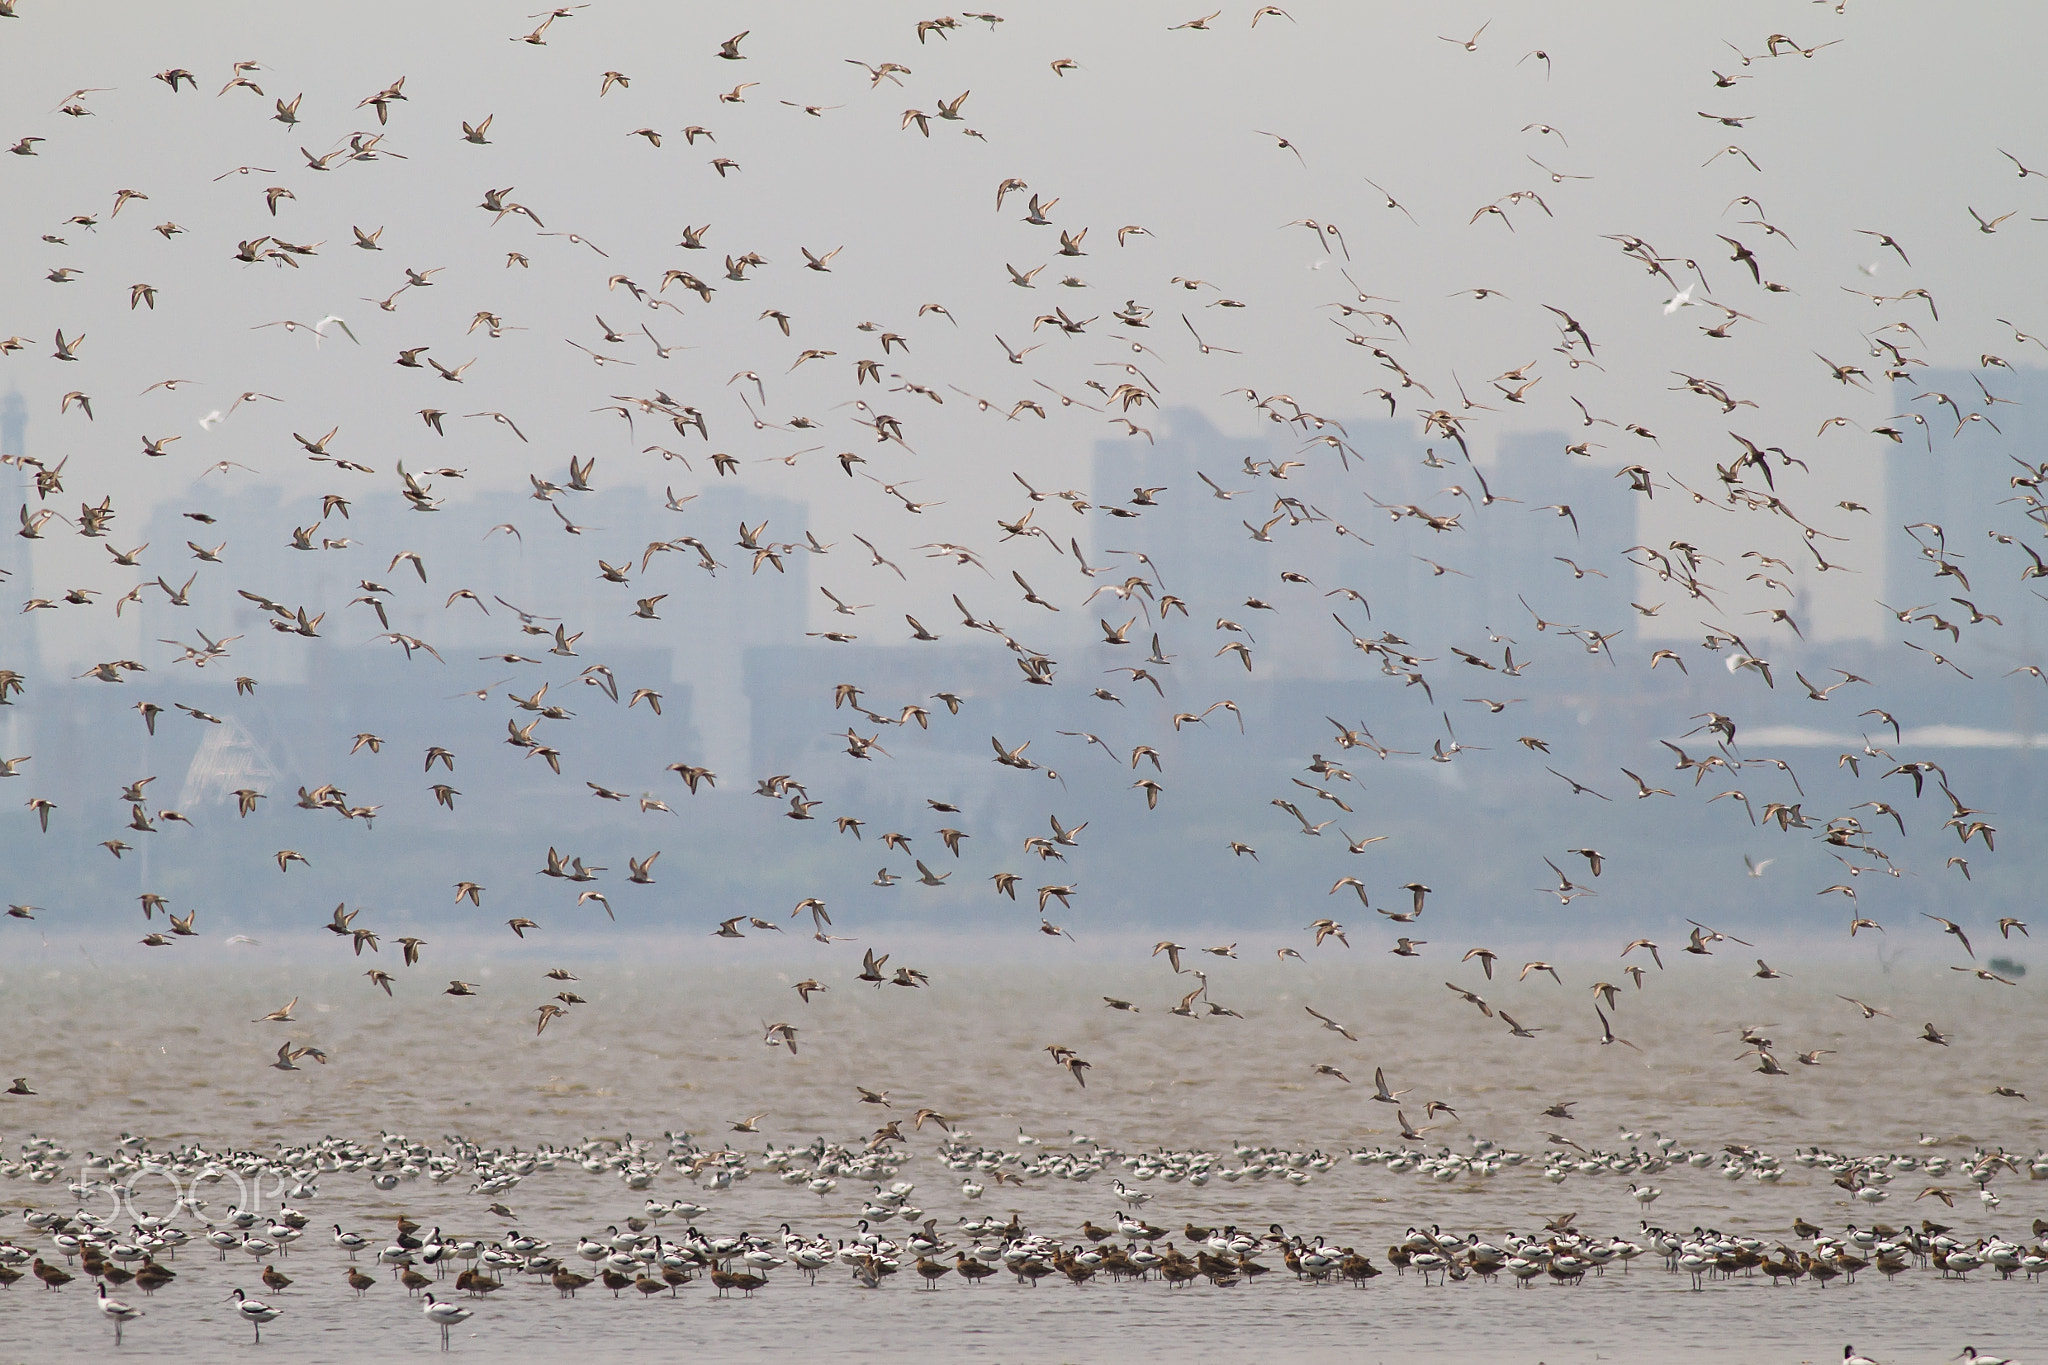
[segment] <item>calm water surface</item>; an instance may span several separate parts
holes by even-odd
[[[1205,1149],[1232,1166],[1234,1142],[1329,1153],[1401,1144],[1393,1106],[1371,1102],[1373,1067],[1383,1067],[1411,1123],[1431,1098],[1454,1106],[1416,1146],[1470,1151],[1475,1136],[1530,1154],[1559,1147],[1548,1135],[1615,1152],[1675,1137],[1680,1153],[1747,1143],[1788,1161],[1779,1185],[1676,1164],[1648,1178],[1662,1191],[1649,1220],[1791,1242],[1795,1215],[1828,1228],[1935,1217],[1962,1232],[2023,1240],[2048,1209],[2048,1182],[2003,1175],[1988,1209],[1963,1177],[1906,1172],[1876,1209],[1788,1160],[1796,1149],[1961,1156],[1979,1146],[2030,1156],[2043,1145],[2039,1105],[1990,1095],[1994,1083],[2047,1096],[2048,1021],[2031,983],[2009,988],[1942,971],[1882,973],[1828,964],[1781,981],[1654,967],[1640,994],[1609,960],[1557,964],[1565,980],[1488,981],[1477,971],[1208,961],[1214,998],[1246,1016],[1189,1020],[1166,1012],[1195,979],[1095,963],[1067,972],[929,963],[931,989],[877,991],[837,978],[805,1007],[771,960],[715,969],[653,958],[578,971],[584,1004],[536,1038],[533,1009],[555,990],[539,960],[475,960],[459,968],[483,993],[452,999],[415,967],[390,1001],[356,973],[257,956],[179,971],[104,971],[55,951],[0,970],[10,1073],[26,1073],[40,1095],[0,1107],[7,1156],[31,1133],[57,1138],[79,1160],[129,1134],[217,1150],[399,1132],[439,1148],[449,1134],[494,1147],[690,1132],[706,1147],[862,1143],[879,1122],[932,1106],[989,1146],[1064,1148],[1076,1133],[1120,1151]],[[566,1302],[542,1281],[516,1278],[455,1332],[457,1351],[499,1361],[705,1353],[763,1358],[1123,1361],[1188,1356],[1355,1361],[1838,1360],[1845,1341],[1883,1361],[1948,1359],[1965,1346],[2040,1354],[2048,1342],[2048,1303],[2039,1284],[1916,1270],[1896,1280],[1773,1288],[1763,1276],[1691,1286],[1652,1255],[1577,1285],[1433,1284],[1389,1272],[1363,1290],[1299,1283],[1269,1254],[1275,1272],[1237,1289],[993,1279],[922,1293],[907,1272],[870,1293],[833,1268],[814,1286],[785,1269],[753,1300],[717,1300],[701,1280],[676,1297],[616,1299],[595,1286]],[[707,1204],[704,1231],[850,1235],[871,1188],[849,1178],[825,1198],[762,1175],[710,1192],[670,1169],[645,1193],[565,1163],[502,1194],[517,1222],[494,1216],[464,1178],[377,1191],[363,1174],[322,1177],[305,1242],[275,1263],[298,1282],[270,1299],[287,1313],[264,1333],[263,1359],[342,1362],[437,1352],[438,1335],[387,1272],[362,1301],[349,1295],[330,1223],[387,1239],[400,1212],[451,1235],[501,1239],[512,1226],[573,1254],[575,1239],[636,1214],[648,1196]],[[1343,1160],[1300,1187],[1272,1180],[1144,1183],[1154,1224],[1273,1224],[1375,1257],[1414,1224],[1496,1236],[1575,1210],[1582,1229],[1639,1236],[1643,1213],[1617,1175],[1543,1181],[1541,1157],[1492,1178],[1443,1184]],[[172,1261],[180,1280],[147,1300],[122,1349],[151,1359],[211,1361],[256,1350],[224,1298],[235,1285],[262,1294],[253,1265],[193,1245]],[[1068,1241],[1118,1212],[1109,1170],[1088,1183],[1045,1178],[966,1200],[927,1126],[899,1174],[940,1227],[993,1212]],[[0,1360],[107,1359],[113,1343],[82,1279],[53,1294],[28,1277],[0,1296]],[[64,1186],[0,1180],[1,1235],[49,1255],[14,1209],[73,1206]],[[1587,987],[1604,973],[1624,987],[1615,1030],[1641,1048],[1601,1047]],[[1781,1058],[1824,1047],[1823,1065],[1763,1077],[1737,1034],[1761,1027]],[[1446,975],[1544,1032],[1523,1041],[1442,987]],[[284,1039],[319,1045],[332,1062],[285,1074],[266,1066]],[[1052,1064],[1046,1044],[1071,1046],[1093,1063],[1085,1090]],[[799,1055],[761,1044],[763,1023],[796,1023]],[[1953,1210],[1912,1196],[1935,1182],[1960,1194]],[[298,994],[295,1024],[250,1023]],[[1320,1029],[1304,1004],[1345,1023],[1359,1042]],[[894,1111],[858,1103],[855,1085],[889,1091]],[[729,1121],[765,1111],[759,1136],[729,1133]],[[1894,1012],[1867,1022],[1836,990]],[[1915,1038],[1929,1019],[1954,1038],[1948,1049]],[[1103,994],[1138,1002],[1140,1015],[1106,1009]],[[1340,1067],[1356,1085],[1312,1074],[1318,1062]],[[1559,1100],[1574,1101],[1572,1121],[1540,1115]],[[216,1212],[234,1197],[225,1183],[207,1192]]]

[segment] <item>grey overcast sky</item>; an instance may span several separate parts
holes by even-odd
[[[1009,406],[1041,380],[1070,395],[1124,350],[1107,315],[1130,298],[1157,310],[1142,357],[1163,406],[1199,408],[1229,432],[1257,431],[1261,414],[1224,391],[1245,385],[1342,421],[1385,410],[1363,392],[1393,378],[1337,327],[1346,263],[1292,218],[1338,224],[1352,277],[1406,332],[1356,317],[1437,400],[1402,393],[1401,420],[1532,360],[1543,379],[1519,407],[1465,414],[1481,462],[1508,430],[1583,431],[1575,407],[1659,433],[1651,465],[1698,486],[1733,451],[1713,406],[1673,386],[1672,370],[1706,376],[1760,406],[1737,428],[1810,461],[1820,490],[1801,515],[1847,534],[1826,504],[1850,493],[1885,516],[1871,472],[1879,438],[1814,431],[1835,414],[1875,427],[1892,399],[1831,383],[1813,352],[1866,364],[1876,323],[1912,322],[1936,368],[2025,349],[1994,318],[2043,327],[2042,193],[1998,149],[2047,165],[2028,62],[2047,20],[2036,5],[1976,5],[1966,20],[1907,4],[1297,6],[1250,29],[1246,6],[1195,32],[1173,7],[1036,4],[919,42],[912,7],[593,4],[550,24],[543,47],[510,40],[536,24],[520,5],[165,6],[26,3],[0,30],[0,129],[49,141],[1,165],[0,226],[10,244],[4,328],[32,340],[4,366],[29,403],[37,453],[74,455],[74,481],[113,472],[130,525],[221,458],[248,464],[210,481],[332,492],[332,468],[307,464],[287,434],[341,428],[335,450],[389,472],[398,458],[467,468],[450,501],[598,454],[606,484],[691,483],[598,406],[658,389],[701,409],[751,486],[808,501],[826,539],[889,507],[880,489],[849,486],[829,456],[864,436],[843,404],[862,319],[911,338],[886,368],[942,392],[946,408],[898,397],[920,459],[898,465],[955,541],[1010,505],[1009,467],[1062,487],[1084,485],[1092,443],[1117,432],[1092,413],[1004,423],[973,410],[948,384]],[[1603,237],[1626,232],[1703,269],[1710,296],[1750,314],[1726,342],[1702,337],[1710,310],[1660,311],[1673,290]],[[1800,588],[1822,634],[1875,634],[1883,620],[1864,585],[1839,575]],[[1721,522],[1668,497],[1645,506],[1645,541],[1711,540]],[[653,291],[667,268],[689,268],[721,289],[708,306],[675,285],[652,312],[604,282],[620,272]],[[1024,194],[993,210],[1004,178],[1024,179],[1089,255],[1057,257],[1057,229],[1020,223]],[[552,230],[583,234],[608,258],[477,208],[484,189],[506,186]],[[768,386],[763,418],[812,417],[817,431],[755,431],[728,375],[751,368]],[[234,242],[270,234],[320,248],[296,269],[234,260]],[[1547,302],[1584,321],[1604,369],[1566,369]],[[433,441],[415,411],[506,411],[534,444],[472,421]],[[40,623],[52,654],[83,661],[102,626],[62,614]],[[477,359],[460,390],[390,363],[402,346],[454,363]],[[354,131],[384,132],[389,159],[307,168]],[[602,372],[564,339],[603,349],[595,316],[639,341]],[[1031,318],[1056,306],[1101,319],[1085,337],[1032,332]],[[106,575],[95,546],[50,545],[51,573]],[[253,327],[343,316],[363,345]],[[1760,293],[1717,234],[1747,242],[1785,294]],[[1843,287],[1879,294],[1925,287],[1942,309],[1938,326],[1917,299],[1876,309]],[[279,395],[203,432],[196,420],[248,389]],[[405,99],[383,128],[359,101],[403,75]],[[721,279],[720,260],[753,249],[769,260],[742,285]],[[1634,462],[1637,442],[1601,427],[1595,462]],[[967,90],[961,121],[899,126]],[[89,337],[75,365],[49,358],[56,329]],[[142,434],[182,436],[163,460],[132,459]],[[440,272],[380,312],[406,267]],[[1047,267],[1030,293],[1011,287],[1004,264]],[[463,335],[479,309],[526,330]],[[802,269],[801,249],[841,249],[828,275]],[[877,88],[851,59],[912,69]],[[1238,356],[1199,353],[1180,313]],[[1541,194],[1500,216],[1473,212],[1519,189]],[[151,74],[177,65],[200,83],[175,95]],[[221,89],[244,58],[265,94]],[[92,394],[95,421],[56,408],[72,389]],[[272,120],[273,100],[304,94],[295,128]],[[677,250],[683,226],[709,223],[706,252]],[[351,247],[355,226],[384,229],[379,254]],[[1044,347],[1011,367],[993,337]],[[156,310],[129,311],[136,281],[158,286]],[[744,61],[719,60],[718,42],[745,28]],[[489,146],[464,142],[459,126],[489,117]],[[77,87],[89,87],[86,118],[56,112]],[[1967,211],[2019,214],[1986,236]],[[790,339],[757,316],[769,307],[793,316]],[[1773,33],[1813,51],[1766,58]],[[1912,267],[1857,228],[1891,232]],[[141,396],[145,384],[175,375],[195,385]],[[1874,570],[1868,536],[1841,560]],[[787,373],[805,348],[839,352]],[[120,188],[150,195],[109,216]],[[792,467],[757,460],[817,446]],[[639,325],[679,351],[660,361]],[[599,98],[604,70],[632,79]],[[959,327],[916,309],[943,302]],[[1389,211],[1370,178],[1414,214]]]
[[[1250,764],[1299,770],[1320,703],[1264,692],[1268,731],[1186,719],[1234,688],[1341,679],[1366,714],[1397,707],[1410,780],[1455,806],[1468,768],[1549,784],[1511,705],[1551,706],[1614,774],[1714,712],[1847,744],[1894,687],[1948,705],[1981,749],[2010,741],[2034,638],[2023,556],[2042,545],[2007,456],[2039,457],[2048,303],[2048,135],[2038,109],[2039,4],[1288,4],[1283,15],[1236,3],[1199,29],[1194,6],[1031,3],[991,21],[899,5],[586,4],[153,5],[22,0],[0,27],[0,143],[0,260],[0,393],[24,404],[21,527],[0,562],[50,608],[0,613],[0,645],[74,685],[16,701],[53,734],[67,698],[173,701],[176,686],[316,682],[339,650],[384,670],[308,728],[418,723],[465,688],[505,701],[492,651],[543,653],[488,599],[501,593],[587,637],[549,676],[587,707],[577,668],[664,653],[696,696],[654,734],[561,722],[563,783],[590,816],[581,783],[670,791],[688,725],[706,754],[750,756],[749,714],[800,716],[822,770],[921,809],[933,772],[972,782],[1009,828],[1043,829],[1044,773],[1026,796],[980,745],[991,728],[1072,770],[1091,725],[1201,758],[1207,855],[1278,801],[1232,784]],[[968,714],[881,735],[896,768],[839,756],[855,713],[823,706],[851,657],[907,689],[961,658],[989,664]],[[1306,578],[1227,582],[1162,623],[1163,575],[1112,553],[1173,525],[1201,527],[1182,554],[1234,573],[1247,527]],[[1620,524],[1568,529],[1535,453],[1582,467],[1634,509],[1632,560]],[[1386,643],[1322,575],[1358,572],[1363,589],[1411,596],[1411,639]],[[1622,674],[1479,672],[1451,649],[1609,656]],[[1143,855],[1181,858],[1150,825],[1139,753],[1086,801],[1150,831]],[[1790,674],[1877,656],[1877,691],[1811,708]],[[1095,480],[1105,449],[1168,459],[1153,508]],[[1091,691],[1158,629],[1176,687],[1120,679],[1113,705]],[[1880,603],[1904,591],[2011,618],[1902,622]],[[324,616],[320,646],[269,631],[249,592]],[[245,637],[201,676],[165,640],[196,628]],[[480,805],[469,834],[544,846],[548,833]],[[452,657],[406,662],[371,612]],[[78,677],[111,659],[149,665],[121,688]],[[1139,898],[1143,857],[1089,873]],[[751,515],[788,573],[766,566],[732,524]],[[333,778],[271,757],[280,791]],[[107,536],[78,534],[80,513],[112,500]],[[409,787],[418,840],[444,813]],[[1923,559],[1901,527],[1942,519]],[[1059,663],[1052,688],[1025,682],[1036,657]],[[766,774],[726,771],[719,802]],[[1125,601],[1090,593],[1150,572]],[[1777,657],[1775,689],[1740,661]],[[41,838],[17,808],[9,847]],[[528,783],[543,766],[492,747]],[[654,725],[623,705],[603,726]],[[1551,814],[1517,794],[1513,819]]]

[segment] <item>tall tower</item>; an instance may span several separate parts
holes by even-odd
[[[36,626],[32,614],[0,638],[0,666],[24,674],[32,687],[42,683]],[[24,597],[34,595],[30,541],[0,529],[7,548],[0,551],[0,600],[12,601],[17,593]],[[0,402],[0,455],[18,457],[26,454],[27,405],[18,391],[10,391]],[[28,719],[19,703],[0,709],[0,731],[10,753],[29,752]],[[18,505],[26,507],[33,484],[26,468],[17,462],[0,467],[0,487],[12,492]]]
[[[7,601],[19,594],[24,598],[33,595],[31,542],[8,532],[3,535],[8,548],[0,553],[0,579]],[[0,400],[0,455],[19,457],[27,455],[25,436],[29,408],[20,393],[12,390]],[[8,634],[10,642],[2,652],[0,667],[11,668],[34,679],[39,672],[38,631],[32,617]],[[8,490],[19,507],[29,506],[34,485],[29,470],[16,459],[0,469],[0,487]]]
[[[4,399],[0,399],[0,454],[24,454],[24,435],[27,422],[27,404],[18,391],[10,391]]]
[[[1959,588],[1958,580],[1933,577],[1943,557],[1960,566],[1976,585],[1965,594],[2024,630],[2032,603],[2017,572],[2030,566],[2023,550],[1987,541],[1987,529],[2028,541],[2033,530],[2019,495],[2031,491],[2012,482],[2014,476],[2030,473],[2048,452],[2048,370],[2010,367],[2003,369],[1919,371],[1917,385],[1894,385],[1898,412],[1925,417],[1888,448],[1885,471],[1890,530],[1886,542],[1885,601],[1902,604],[1944,599]],[[1984,420],[1967,421],[1964,412]]]

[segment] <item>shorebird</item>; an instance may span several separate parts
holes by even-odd
[[[135,1308],[122,1301],[108,1297],[106,1284],[102,1281],[97,1290],[99,1311],[114,1324],[117,1347],[121,1344],[123,1325],[143,1315],[143,1310]]]
[[[242,1289],[236,1288],[227,1300],[235,1304],[235,1312],[240,1319],[252,1325],[255,1341],[260,1344],[261,1327],[281,1317],[285,1310],[271,1305],[264,1301],[247,1297]]]
[[[437,1301],[430,1291],[423,1296],[423,1313],[429,1321],[439,1327],[443,1351],[450,1349],[450,1329],[473,1316],[473,1310],[455,1303]]]
[[[1311,1007],[1304,1006],[1305,1011],[1320,1022],[1323,1028],[1340,1034],[1350,1041],[1356,1042],[1357,1038],[1342,1025]]]

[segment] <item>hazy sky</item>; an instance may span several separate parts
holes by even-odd
[[[1578,579],[1541,554],[1506,570],[1573,626],[1624,632],[1630,670],[1655,648],[1734,628],[1758,654],[1883,641],[1900,680],[1947,679],[1881,606],[1885,558],[1919,508],[1888,506],[1880,471],[1901,450],[2002,470],[2029,417],[1989,402],[2027,384],[1984,358],[2038,368],[2048,325],[2047,191],[2015,163],[2048,166],[2032,67],[2048,22],[2037,5],[1973,5],[1966,21],[1911,4],[1291,6],[1258,22],[1239,4],[1197,31],[1193,6],[1038,4],[919,37],[923,8],[597,3],[545,18],[511,5],[171,6],[25,1],[0,31],[0,136],[44,139],[0,164],[0,334],[24,339],[0,369],[30,413],[25,454],[63,470],[62,516],[111,497],[119,518],[99,543],[54,520],[30,543],[35,593],[92,588],[99,600],[33,614],[52,671],[133,657],[176,679],[162,592],[116,618],[119,595],[160,575],[216,610],[239,589],[281,593],[316,580],[329,636],[365,651],[376,632],[352,582],[391,585],[393,625],[435,643],[485,629],[456,588],[490,598],[526,571],[523,606],[589,632],[580,664],[632,646],[721,660],[728,690],[759,621],[727,500],[663,506],[716,487],[797,503],[824,556],[799,548],[807,628],[908,646],[904,615],[1009,659],[959,623],[953,593],[1048,655],[1105,646],[1073,546],[1101,562],[1131,524],[1026,495],[1092,488],[1098,445],[1168,440],[1181,410],[1302,467],[1254,472],[1193,456],[1160,499],[1209,499],[1198,472],[1239,493],[1224,521],[1260,526],[1284,496],[1319,514],[1271,533],[1291,545],[1348,523],[1407,575],[1422,550],[1455,575],[1494,517],[1537,517],[1557,495],[1501,455],[1506,436],[1548,431],[1599,471],[1647,470],[1637,540],[1699,547],[1710,605],[1611,556],[1594,566],[1659,613],[1590,621],[1571,614]],[[2022,552],[1986,543],[1987,529],[2040,545],[2020,507],[1981,505],[1946,533],[1975,574],[2013,596]],[[1434,410],[1457,422],[1501,506],[1431,492],[1426,509],[1464,520],[1436,538],[1365,500],[1384,485],[1479,490]],[[1166,646],[1200,660],[1241,635],[1211,623],[1287,586],[1262,581],[1195,604]],[[1757,679],[1696,648],[1675,735],[1695,711],[1756,705]],[[1528,621],[1445,619],[1426,642],[1438,709],[1472,691],[1449,652]],[[1904,421],[1886,367],[1978,372],[1953,411],[1918,401],[1932,435]],[[1407,450],[1351,466],[1303,411],[1356,428],[1387,415],[1390,388]],[[1804,463],[1745,473],[1751,508],[1716,506],[1737,433]],[[2019,656],[1968,618],[1958,641],[1917,628],[1914,641],[2002,671]],[[686,551],[639,562],[650,535],[697,536],[728,566],[714,587]],[[439,696],[496,680],[469,652],[433,680]],[[1078,666],[1058,684],[1078,730],[1097,714]],[[430,515],[405,509],[399,463],[445,501]],[[1258,678],[1291,676],[1286,647],[1253,643]],[[604,497],[632,500],[657,531],[591,513]],[[1328,614],[1321,583],[1284,603],[1290,622]],[[316,525],[346,548],[290,552],[292,529]],[[663,626],[634,619],[635,599],[664,592]],[[1477,763],[1521,762],[1510,727]],[[931,544],[968,546],[987,570],[929,554]],[[386,124],[363,102],[403,77]],[[393,673],[388,705],[402,711],[419,675]],[[480,205],[490,190],[532,211],[500,218]],[[1402,688],[1359,654],[1360,686]],[[393,363],[412,347],[461,376]],[[701,414],[705,431],[678,430],[657,407]],[[537,583],[522,557],[576,566]],[[1057,539],[1004,532],[1028,512]],[[352,135],[377,136],[374,160],[346,156]],[[874,413],[901,420],[901,441],[877,440]],[[1667,280],[1618,239],[1647,242]],[[1787,607],[1807,638],[1757,612]],[[107,557],[151,539],[137,568]],[[196,91],[151,78],[189,69]],[[1416,485],[1425,448],[1445,463]],[[428,581],[391,556],[417,550]],[[1021,221],[1036,194],[1050,223]]]
[[[1813,353],[1869,363],[1863,329],[1910,321],[1937,367],[2026,352],[1994,318],[2041,327],[2040,194],[1997,149],[2034,162],[2025,53],[2043,23],[2034,6],[1989,6],[1931,43],[1924,8],[1884,4],[1715,6],[1291,7],[1296,22],[1227,10],[1210,31],[1167,32],[1173,8],[1038,5],[918,43],[912,8],[592,5],[550,25],[544,47],[507,40],[534,27],[520,6],[351,6],[341,26],[262,6],[51,5],[26,2],[0,53],[8,136],[50,139],[5,165],[0,230],[16,243],[4,327],[32,341],[4,367],[31,403],[37,453],[74,455],[74,483],[112,476],[130,526],[221,458],[253,465],[210,480],[275,482],[298,496],[336,491],[334,471],[307,463],[287,434],[341,428],[334,449],[379,469],[338,484],[388,490],[393,462],[468,469],[452,500],[597,454],[600,483],[695,486],[678,465],[637,453],[652,437],[593,407],[659,389],[701,409],[750,485],[815,502],[822,535],[862,525],[900,542],[971,538],[1012,504],[1011,467],[1058,487],[1084,486],[1090,445],[1116,429],[1081,411],[1009,423],[974,410],[949,384],[1009,406],[1042,381],[1070,395],[1135,338],[1162,405],[1199,407],[1230,432],[1259,426],[1238,385],[1344,420],[1385,408],[1363,394],[1394,377],[1336,327],[1346,262],[1290,218],[1338,223],[1354,279],[1408,334],[1353,317],[1454,412],[1459,388],[1485,402],[1489,377],[1540,359],[1525,403],[1466,415],[1481,460],[1507,430],[1556,429],[1594,438],[1599,463],[1643,462],[1700,486],[1734,450],[1724,426],[1797,452],[1818,477],[1791,500],[1811,523],[1861,532],[1827,507],[1850,492],[1886,519],[1869,474],[1882,439],[1814,430],[1834,414],[1877,426],[1890,398],[1832,384]],[[869,466],[945,509],[906,524],[879,488],[843,478],[829,456],[866,439],[846,407],[853,357],[880,354],[862,319],[910,339],[884,368],[940,390],[948,405],[891,395],[919,456]],[[1714,297],[1755,316],[1722,342],[1699,335],[1721,315],[1660,308],[1673,291],[1602,237],[1623,232],[1702,266]],[[1824,633],[1874,633],[1883,618],[1846,575],[1801,586]],[[1057,228],[1021,224],[1023,194],[992,208],[1007,176],[1059,201],[1053,222],[1087,236],[1084,258],[1057,257]],[[1647,507],[1646,542],[1717,536],[1723,523],[1664,498]],[[690,269],[720,289],[709,306],[674,285],[650,311],[604,281],[619,272],[654,290],[667,268]],[[476,208],[485,189],[507,186],[552,229],[586,235],[608,258]],[[311,172],[297,148],[325,153],[357,130],[384,131],[391,158]],[[297,269],[235,261],[234,242],[270,234],[321,248]],[[1604,370],[1565,368],[1548,302],[1585,322]],[[764,418],[810,417],[816,431],[754,431],[730,374],[761,373]],[[534,445],[493,424],[452,419],[436,441],[414,413],[424,406],[510,414]],[[1674,386],[1673,370],[1709,377],[1760,408],[1732,415]],[[255,329],[261,322],[343,316],[363,344]],[[477,358],[460,388],[390,363],[402,346],[455,364]],[[1747,242],[1786,294],[1760,293],[1717,234]],[[406,98],[384,129],[357,102],[403,74]],[[899,122],[968,90],[961,123],[934,120],[929,140]],[[195,421],[247,389],[279,395],[204,433]],[[1935,296],[1942,325],[1917,300],[1876,309],[1842,287],[1886,294],[1913,285]],[[1052,307],[1102,319],[1081,337],[1030,328]],[[1580,425],[1575,396],[1595,415],[1657,431],[1658,444]],[[769,260],[743,284],[722,280],[721,259],[753,249]],[[95,548],[58,539],[51,573],[99,563]],[[1118,328],[1108,315],[1130,298],[1156,310],[1147,332]],[[1468,224],[1475,208],[1534,189],[1554,216],[1528,203]],[[89,336],[76,365],[49,359],[57,328]],[[162,461],[134,460],[139,434],[182,436]],[[876,90],[851,58],[912,68]],[[174,95],[150,74],[182,64],[201,85]],[[406,267],[440,272],[379,312]],[[1010,286],[1004,263],[1047,267],[1031,293]],[[55,410],[70,389],[92,394],[96,421]],[[85,119],[54,112],[66,92],[94,85]],[[303,94],[296,128],[270,120],[273,98]],[[462,335],[479,309],[526,330]],[[220,90],[243,58],[265,94]],[[601,371],[564,338],[632,359]],[[801,249],[841,251],[828,274],[802,269]],[[1176,315],[1186,312],[1210,344],[1244,353],[1202,355]],[[708,224],[707,251],[676,250],[683,226]],[[1818,51],[1763,59],[1774,32]],[[158,286],[156,311],[127,309],[136,281]],[[384,229],[377,254],[352,247],[350,226]],[[744,28],[744,61],[719,61],[716,44]],[[993,336],[1044,348],[1009,366]],[[1984,236],[1966,209],[2019,215]],[[489,117],[489,146],[465,143],[459,125]],[[1891,232],[1913,268],[1856,228]],[[636,343],[604,348],[596,315]],[[1385,186],[1417,219],[1387,209],[1366,178]],[[195,385],[138,397],[145,384],[173,376]],[[1866,534],[1842,559],[1874,569]],[[1490,20],[1474,52],[1448,41]],[[151,196],[107,216],[119,188]],[[40,278],[58,265],[83,272],[62,287]],[[658,360],[639,326],[681,351]],[[759,460],[816,446],[792,468]],[[604,70],[633,80],[599,99]],[[805,348],[839,353],[787,371]],[[757,315],[788,311],[791,338]],[[1734,130],[1700,111],[1754,119]],[[1445,297],[1478,286],[1507,298]]]

